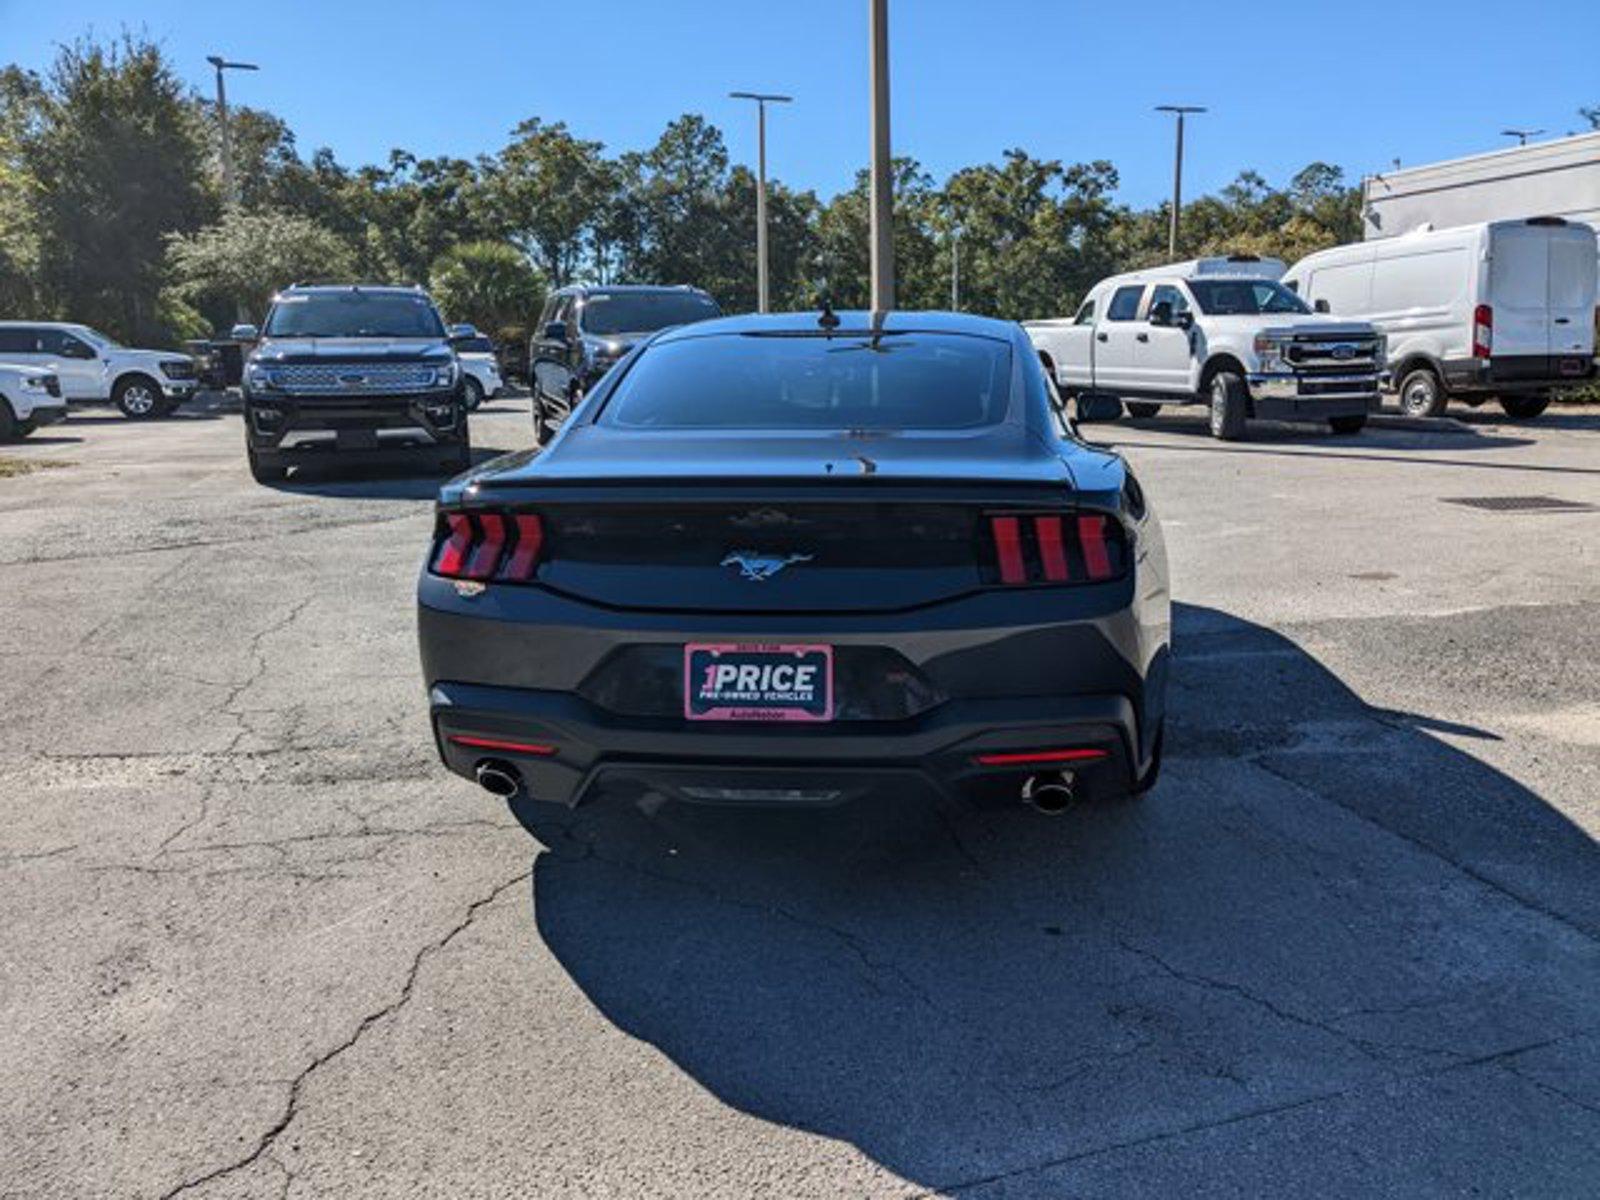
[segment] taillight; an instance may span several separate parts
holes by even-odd
[[[1116,579],[1126,574],[1128,562],[1127,540],[1120,521],[1103,514],[995,514],[988,517],[991,580],[1008,586],[1044,583],[1093,583]]]
[[[447,578],[528,582],[534,578],[544,545],[542,522],[536,514],[473,511],[442,514],[435,540],[431,571]]]
[[[1493,329],[1493,311],[1491,305],[1477,305],[1474,314],[1472,357],[1486,359],[1491,357]]]

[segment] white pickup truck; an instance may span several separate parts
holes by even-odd
[[[1277,282],[1284,264],[1250,255],[1196,260],[1107,278],[1093,288],[1073,317],[1023,323],[1063,397],[1076,400],[1080,416],[1095,414],[1097,400],[1114,409],[1119,401],[1133,417],[1153,416],[1163,404],[1209,404],[1211,433],[1225,441],[1242,437],[1248,418],[1325,422],[1337,433],[1358,433],[1378,404],[1386,341],[1372,324],[1315,314],[1300,298]]]

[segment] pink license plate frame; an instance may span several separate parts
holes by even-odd
[[[727,721],[757,723],[831,722],[834,714],[834,647],[823,644],[769,643],[691,643],[684,646],[684,718],[691,721]],[[820,671],[822,697],[817,700],[814,689],[776,686],[805,678],[798,669],[808,667]],[[809,694],[811,699],[784,701],[783,696]],[[784,667],[796,668],[788,676],[773,669]],[[736,672],[747,669],[742,680]],[[736,673],[730,679],[727,667]]]

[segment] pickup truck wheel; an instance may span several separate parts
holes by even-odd
[[[1210,388],[1210,431],[1214,437],[1224,441],[1238,440],[1244,436],[1247,415],[1248,399],[1245,382],[1237,373],[1222,370],[1213,377]]]
[[[467,411],[472,412],[477,410],[484,401],[484,390],[482,386],[475,378],[468,376],[463,383],[463,401]]]
[[[1505,395],[1499,396],[1499,404],[1508,416],[1517,420],[1529,420],[1537,417],[1545,411],[1551,400],[1549,393],[1530,393],[1532,394]]]
[[[1410,371],[1402,378],[1398,390],[1399,407],[1407,417],[1437,417],[1444,413],[1448,400],[1436,374],[1428,367],[1419,367]]]
[[[1367,416],[1362,414],[1329,417],[1329,424],[1333,433],[1339,435],[1351,435],[1359,433],[1367,425]]]
[[[164,396],[159,386],[148,377],[133,374],[118,381],[113,391],[112,399],[117,408],[126,416],[132,419],[147,419],[161,415],[164,407]]]
[[[546,416],[544,402],[542,394],[535,385],[533,389],[532,404],[532,419],[535,445],[541,448],[548,444],[552,435]]]
[[[1161,406],[1159,404],[1143,402],[1125,402],[1125,408],[1128,416],[1135,418],[1144,419],[1154,418],[1159,414]]]

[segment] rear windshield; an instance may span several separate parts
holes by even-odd
[[[666,291],[662,292],[594,292],[587,295],[581,311],[580,326],[584,332],[596,335],[613,335],[627,333],[646,333],[719,316],[721,311],[709,297],[690,292]]]
[[[431,301],[423,294],[349,291],[306,293],[280,296],[270,311],[264,332],[267,337],[387,337],[420,338],[443,337],[443,325]]]
[[[604,424],[646,428],[863,429],[958,429],[998,423],[1004,417],[1009,397],[1010,349],[1007,343],[989,338],[942,334],[894,333],[879,335],[791,336],[739,335],[673,340],[649,348],[621,381],[600,418]]]

